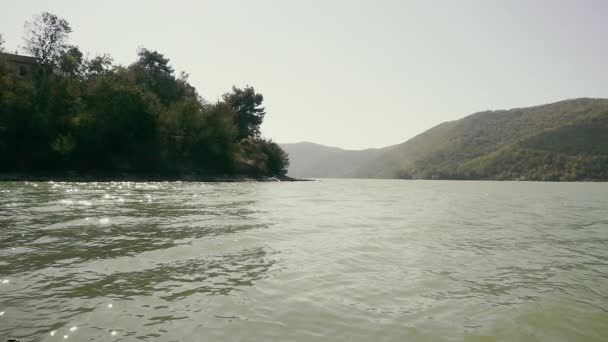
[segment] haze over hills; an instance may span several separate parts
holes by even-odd
[[[303,142],[299,143],[294,143],[280,144],[280,147],[287,152],[290,158],[290,165],[288,171],[291,177],[306,178],[338,178],[353,177],[353,171],[379,157],[384,153],[386,149],[345,150],[340,148],[326,146],[309,142]]]
[[[297,177],[409,178],[422,179],[486,179],[509,180],[608,180],[608,99],[582,98],[527,108],[479,112],[457,120],[440,124],[401,144],[381,149],[356,151],[348,151],[316,145],[316,149],[294,149],[290,144],[284,145],[288,152]],[[323,165],[323,173],[313,173],[315,165]],[[359,156],[341,163],[347,155]],[[308,169],[301,164],[309,164],[312,169]]]

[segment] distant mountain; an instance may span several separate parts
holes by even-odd
[[[531,180],[608,180],[608,100],[583,98],[528,108],[480,112],[455,121],[443,123],[401,144],[391,148],[378,158],[361,166],[355,173],[356,177],[385,178],[465,179]]]
[[[308,142],[303,142],[299,143],[294,143],[280,144],[280,147],[288,153],[290,160],[290,165],[288,171],[288,175],[292,177],[303,178],[336,178],[353,177],[355,170],[364,165],[379,157],[383,154],[384,150],[380,149],[352,150],[346,150],[334,147],[330,147]]]
[[[288,144],[280,145],[289,153],[291,164],[289,174],[296,177],[412,178],[417,179],[485,179],[508,180],[608,180],[608,99],[581,98],[528,108],[479,112],[455,121],[442,123],[401,144],[379,149],[349,151],[310,143]]]

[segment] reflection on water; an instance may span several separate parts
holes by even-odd
[[[131,320],[131,325],[150,326],[187,318],[169,309],[169,304],[197,296],[229,295],[232,291],[251,286],[258,280],[263,278],[276,261],[269,255],[265,246],[237,246],[231,236],[250,230],[264,230],[269,224],[255,217],[255,203],[253,199],[238,199],[239,195],[248,196],[249,190],[237,187],[200,184],[182,186],[178,183],[84,183],[2,183],[3,195],[1,199],[0,276],[9,278],[0,281],[0,285],[9,285],[11,277],[17,281],[11,286],[0,289],[2,315],[0,333],[27,338],[47,336],[59,339],[76,335],[94,337],[96,329],[108,329],[109,336],[120,336],[112,326],[102,327],[89,323],[80,328],[68,325],[83,320],[83,316],[119,316],[124,314],[141,320]],[[133,308],[134,304],[120,305],[121,301],[137,302],[143,313],[134,314],[120,309]],[[124,332],[121,336],[154,337],[158,334],[138,334],[136,330]],[[150,305],[154,301],[140,300],[148,296],[155,298],[164,305]],[[227,241],[233,245],[220,248]]]
[[[88,340],[93,341],[143,340],[189,341],[212,340],[489,340],[601,340],[608,335],[608,184],[583,184],[326,180],[319,182],[269,184],[139,183],[0,183],[0,336],[11,335],[26,341]]]

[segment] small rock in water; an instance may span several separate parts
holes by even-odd
[[[68,339],[68,335],[64,335],[63,338],[64,339]]]
[[[0,312],[0,316],[2,316],[6,313],[3,311],[2,311]]]
[[[54,330],[50,332],[50,336],[54,336],[56,334],[56,330]]]
[[[111,335],[114,336],[118,335],[117,334],[117,332],[115,331],[111,331]]]
[[[2,284],[6,284],[10,282],[11,281],[7,279],[3,279],[5,280],[2,280]]]
[[[111,303],[107,305],[108,308],[112,308],[113,306],[113,304]]]
[[[71,327],[69,330],[71,331],[69,332],[73,332],[77,330],[78,328],[75,326]]]

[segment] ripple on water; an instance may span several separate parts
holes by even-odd
[[[601,340],[608,335],[608,196],[607,184],[552,184],[480,182],[434,182],[327,180],[322,182],[245,184],[94,182],[0,183],[0,335],[13,335],[25,340],[162,340],[199,341],[201,336],[211,340],[372,340]]]

